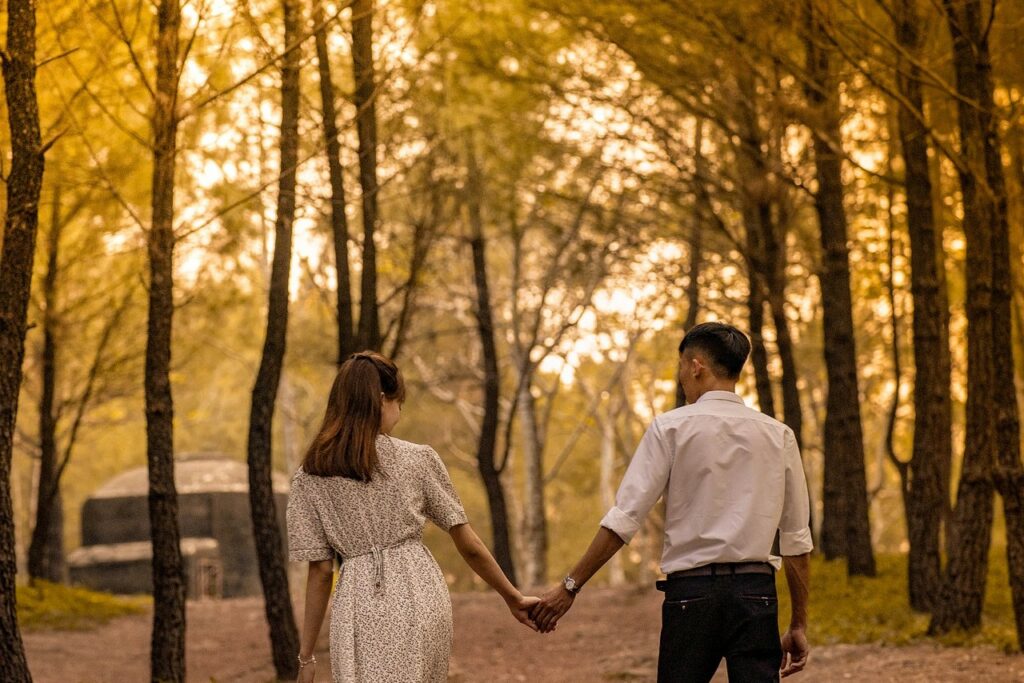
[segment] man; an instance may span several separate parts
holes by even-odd
[[[657,416],[640,443],[618,491],[615,506],[606,514],[590,547],[564,580],[544,596],[531,613],[540,630],[547,633],[571,606],[580,588],[639,530],[649,510],[663,494],[666,502],[664,546],[661,567],[668,579],[657,584],[666,594],[663,606],[658,671],[658,683],[710,681],[724,656],[731,681],[775,681],[805,668],[809,651],[806,635],[809,570],[808,555],[812,548],[807,491],[800,457],[793,432],[781,422],[745,406],[734,389],[751,347],[744,333],[723,323],[705,323],[690,330],[679,346],[679,377],[688,405]],[[779,640],[774,572],[783,566],[793,603],[790,627]],[[770,553],[778,531],[781,558]]]

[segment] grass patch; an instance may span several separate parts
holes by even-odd
[[[1018,651],[1007,573],[1005,554],[993,552],[990,562],[981,630],[974,633],[951,633],[938,638],[929,638],[926,633],[930,616],[911,611],[908,601],[906,555],[881,555],[877,557],[878,576],[874,578],[847,577],[845,563],[841,561],[827,562],[817,556],[812,558],[809,628],[812,641],[821,644],[849,643],[854,644],[874,643],[895,646],[919,643],[959,646],[990,645],[1008,653]],[[783,572],[778,572],[780,628],[784,629],[788,624],[790,605]]]
[[[76,587],[42,581],[36,581],[34,586],[17,586],[16,591],[18,620],[22,629],[27,631],[56,629],[61,630],[83,630],[103,624],[116,617],[140,614],[146,611],[153,603],[149,596],[119,596]]]

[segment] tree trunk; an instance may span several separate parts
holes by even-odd
[[[292,680],[298,675],[299,640],[290,598],[284,552],[272,484],[272,433],[274,409],[284,362],[288,316],[288,301],[292,243],[292,231],[295,214],[296,167],[298,162],[298,140],[300,50],[296,49],[287,53],[282,61],[280,167],[273,257],[270,280],[267,326],[260,365],[252,392],[248,442],[249,491],[253,528],[273,660],[278,678]],[[284,45],[295,45],[301,33],[301,10],[296,0],[283,0]]]
[[[828,392],[824,433],[825,468],[822,546],[827,558],[846,557],[849,574],[874,576],[875,565],[871,541],[854,335],[846,216],[844,211],[840,152],[832,146],[840,144],[839,95],[829,49],[815,42],[822,32],[813,3],[808,3],[807,68],[809,79],[807,95],[813,118],[811,130],[818,186],[815,196],[815,206],[819,218],[823,268],[819,276],[822,298],[825,359],[828,379]]]
[[[545,511],[543,457],[543,445],[537,421],[535,401],[531,391],[532,381],[522,381],[518,403],[524,462],[523,560],[525,585],[533,587],[545,585],[547,579],[547,531]],[[522,373],[532,372],[528,359],[523,359]]]
[[[352,6],[352,52],[355,87],[353,101],[357,110],[356,118],[359,153],[359,174],[363,228],[363,241],[360,310],[357,347],[379,350],[382,342],[377,297],[377,276],[375,238],[378,221],[378,189],[376,161],[377,131],[375,106],[376,90],[373,57],[373,24],[374,0],[354,0]]]
[[[687,309],[686,318],[683,325],[684,334],[697,324],[700,307],[700,286],[699,277],[703,261],[703,231],[699,219],[692,226],[689,244],[688,282],[686,287]],[[699,180],[706,172],[706,165],[702,150],[704,127],[703,119],[697,119],[695,123],[694,141],[693,145],[695,161],[695,172]],[[675,407],[680,407],[686,403],[685,396],[682,385],[677,379],[676,386]],[[698,197],[705,197],[701,192]]]
[[[771,206],[766,204],[762,208],[762,220],[766,272],[767,296],[776,335],[776,345],[781,364],[781,382],[783,406],[783,422],[793,430],[798,447],[802,445],[802,410],[799,389],[799,379],[795,358],[794,347],[785,310],[786,265],[785,234],[780,234],[775,222],[772,217]]]
[[[57,284],[59,261],[59,247],[62,224],[60,214],[61,186],[58,180],[53,188],[51,224],[47,242],[47,268],[43,283],[44,310],[43,315],[43,345],[41,367],[42,389],[39,404],[40,461],[37,494],[36,517],[28,553],[28,567],[30,578],[63,583],[65,576],[63,537],[63,510],[58,475],[55,403],[56,371]]]
[[[803,443],[802,432],[803,416],[799,386],[799,378],[789,320],[786,315],[787,257],[787,236],[786,229],[788,218],[785,205],[786,199],[778,194],[773,186],[777,182],[767,170],[782,167],[781,153],[784,143],[785,125],[776,125],[771,131],[772,138],[763,172],[763,181],[771,196],[776,197],[772,203],[762,202],[761,209],[766,270],[767,297],[776,334],[776,344],[781,366],[781,385],[783,405],[783,422],[793,430],[798,447],[802,448]]]
[[[762,152],[760,148],[762,138],[756,105],[756,85],[753,77],[747,70],[737,74],[737,83],[742,100],[739,107],[739,124],[742,140],[736,147],[741,209],[745,236],[745,260],[747,265],[748,293],[747,305],[751,349],[750,356],[754,374],[759,407],[762,413],[775,417],[775,411],[772,384],[768,366],[768,353],[763,339],[765,298],[764,293],[765,259],[762,218],[762,206],[766,205]]]
[[[34,3],[30,0],[9,0],[7,10],[7,44],[5,52],[0,52],[11,137],[11,167],[6,182],[6,215],[0,265],[0,680],[18,683],[31,681],[16,613],[16,559],[14,518],[10,484],[13,445],[22,369],[38,222],[38,212],[44,165],[35,82],[36,63],[35,34],[36,25]]]
[[[986,193],[990,193],[995,210],[991,238],[992,278],[992,349],[994,390],[990,397],[994,405],[996,455],[994,473],[994,484],[1002,500],[1006,531],[1008,573],[1019,647],[1024,649],[1024,464],[1021,460],[1020,416],[1014,379],[1015,369],[1013,350],[1013,275],[1007,193],[997,121],[995,117],[994,88],[987,29],[973,35],[979,119],[984,134],[982,138],[987,182]],[[966,19],[966,26],[973,27],[972,20]]]
[[[506,498],[501,479],[502,468],[497,467],[495,460],[499,422],[500,379],[486,258],[487,248],[481,212],[482,182],[476,160],[474,148],[471,141],[467,146],[467,204],[471,233],[470,242],[477,299],[476,304],[477,328],[481,343],[484,376],[483,387],[484,416],[481,424],[477,450],[477,466],[485,487],[489,507],[494,557],[513,585],[517,583],[510,538]]]
[[[337,361],[339,365],[351,354],[357,351],[353,323],[351,284],[348,243],[349,231],[345,208],[346,204],[343,171],[340,157],[341,151],[335,103],[335,94],[327,45],[327,27],[324,23],[322,0],[314,0],[312,21],[319,29],[316,33],[315,40],[323,118],[322,122],[331,190],[331,213],[330,217],[337,277],[337,294],[336,313],[338,329],[338,354]]]
[[[179,31],[181,18],[178,0],[161,0],[158,11],[157,72],[153,120],[152,224],[149,232],[148,249],[150,272],[145,371],[145,403],[149,491],[148,502],[152,541],[152,567],[154,620],[151,639],[151,677],[153,681],[182,682],[185,678],[185,609],[186,587],[180,544],[177,495],[174,481],[173,400],[169,375],[173,313],[174,181],[177,125],[177,92],[179,77]]]
[[[764,317],[764,307],[765,301],[761,290],[759,274],[755,271],[755,267],[752,263],[748,268],[749,281],[748,308],[749,329],[751,344],[751,361],[753,368],[759,408],[762,413],[775,418],[775,412],[772,385],[768,365],[768,356],[763,337]]]
[[[941,585],[941,526],[949,501],[949,484],[952,455],[951,376],[951,361],[949,345],[949,310],[941,232],[936,228],[928,156],[928,146],[919,68],[911,60],[904,60],[897,72],[899,89],[904,99],[897,111],[898,132],[904,160],[908,231],[911,249],[911,289],[913,304],[913,340],[915,371],[914,394],[915,415],[913,449],[908,471],[905,503],[909,544],[908,571],[909,600],[912,609],[930,611]],[[916,0],[898,0],[894,12],[897,42],[911,55],[919,55],[922,44]]]
[[[991,113],[981,111],[983,85],[974,53],[980,46],[975,41],[982,31],[979,2],[956,3],[943,0],[953,41],[953,57],[958,92],[963,97],[958,102],[962,163],[967,166],[960,173],[963,202],[963,227],[966,239],[966,312],[968,324],[968,355],[965,442],[961,474],[949,538],[949,559],[938,600],[933,609],[929,632],[935,634],[957,629],[972,630],[980,627],[993,515],[993,470],[996,447],[995,362],[993,355],[993,227],[998,219],[994,198],[986,189],[985,136],[989,129],[982,117],[990,118]]]

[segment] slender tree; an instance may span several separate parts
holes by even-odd
[[[31,678],[17,621],[15,582],[16,569],[14,519],[10,487],[11,463],[27,327],[27,313],[32,281],[33,264],[38,227],[39,200],[44,169],[44,149],[41,137],[35,79],[36,72],[35,7],[32,0],[9,0],[7,8],[7,50],[0,51],[11,140],[11,167],[6,182],[6,211],[2,249],[0,253],[0,679],[14,683],[30,682]]]
[[[357,347],[380,350],[382,341],[377,294],[377,273],[375,237],[379,221],[378,200],[376,95],[375,70],[373,58],[373,28],[374,0],[352,0],[352,54],[355,89],[352,99],[357,111],[356,116],[363,230],[361,289]]]
[[[825,465],[822,546],[827,558],[846,557],[850,575],[875,575],[875,563],[871,543],[853,321],[847,226],[843,197],[839,94],[830,47],[820,44],[817,36],[821,36],[819,9],[813,0],[806,2],[806,92],[812,118],[810,126],[817,182],[814,202],[819,220],[822,257],[820,280],[822,298],[825,358],[828,380],[828,391],[824,432]]]
[[[178,0],[161,0],[158,7],[157,60],[152,122],[153,169],[152,173],[151,224],[148,236],[149,294],[145,367],[145,404],[149,492],[148,502],[152,543],[152,567],[154,618],[151,639],[151,677],[153,681],[181,682],[185,680],[186,585],[180,543],[177,494],[174,480],[173,401],[169,374],[173,317],[174,181],[178,116],[178,97],[181,15]]]
[[[29,547],[28,568],[31,578],[58,582],[63,581],[65,572],[63,542],[63,509],[58,476],[57,420],[55,405],[57,362],[57,293],[59,250],[62,229],[61,206],[61,184],[58,178],[52,190],[50,230],[47,235],[47,264],[43,284],[43,346],[40,366],[42,387],[39,403],[39,471],[35,522]]]
[[[764,246],[767,296],[776,337],[776,346],[781,366],[781,388],[783,408],[783,422],[793,430],[798,446],[803,444],[802,423],[803,419],[794,344],[786,311],[787,262],[786,231],[787,210],[785,197],[775,191],[779,181],[767,169],[783,167],[779,157],[784,142],[782,138],[784,125],[776,123],[771,131],[772,135],[768,160],[764,163],[762,180],[769,195],[777,196],[773,206],[772,202],[762,202],[760,210]]]
[[[688,280],[686,289],[687,311],[683,327],[683,334],[697,324],[700,308],[700,272],[703,261],[703,229],[698,218],[691,228],[689,241],[689,261],[687,269]],[[695,120],[693,149],[694,159],[694,174],[697,179],[703,178],[707,174],[706,163],[703,152],[705,121],[699,118]],[[682,385],[677,378],[676,385],[675,406],[679,407],[685,404],[685,396]],[[707,196],[702,193],[698,193],[698,200]],[[705,210],[711,210],[706,205]]]
[[[279,678],[289,680],[297,677],[299,641],[289,592],[283,541],[280,533],[272,483],[272,431],[274,410],[282,372],[286,345],[290,270],[292,255],[292,234],[296,202],[296,168],[298,163],[300,83],[300,49],[292,49],[282,59],[280,163],[273,260],[271,269],[266,331],[261,360],[252,393],[247,449],[248,455],[249,491],[254,535],[274,666]],[[284,45],[296,45],[301,32],[301,10],[297,0],[283,0]]]
[[[495,559],[513,584],[517,583],[510,538],[506,497],[501,479],[504,463],[500,466],[496,463],[497,436],[500,416],[500,378],[487,264],[487,242],[484,232],[481,205],[483,183],[474,145],[471,139],[466,145],[467,169],[466,197],[476,299],[476,311],[477,329],[481,344],[483,372],[483,414],[477,448],[477,467],[483,481],[489,507]]]
[[[971,630],[980,627],[993,515],[993,489],[998,490],[1003,501],[1011,592],[1020,644],[1024,642],[1024,471],[1020,457],[1019,417],[1013,380],[1010,249],[1006,189],[994,104],[988,27],[992,16],[985,12],[979,0],[944,0],[943,5],[952,40],[963,167],[960,176],[963,199],[963,222],[967,245],[968,389],[965,449],[950,537],[949,559],[938,602],[933,611],[930,632],[942,633],[955,628]]]
[[[772,383],[768,365],[769,361],[763,335],[765,323],[765,276],[767,268],[764,235],[767,228],[764,224],[766,206],[770,212],[763,169],[762,137],[756,102],[756,89],[753,76],[745,69],[736,76],[740,96],[738,106],[739,128],[742,132],[742,143],[737,146],[738,165],[740,172],[739,184],[742,189],[740,200],[745,236],[744,255],[747,266],[748,292],[747,304],[751,347],[751,361],[760,411],[774,418],[775,412]]]
[[[331,197],[330,221],[337,276],[336,312],[338,331],[338,365],[352,353],[356,351],[348,244],[349,236],[343,170],[341,162],[341,146],[338,128],[335,101],[335,92],[327,43],[328,26],[323,19],[322,0],[314,0],[312,21],[317,28],[315,38],[322,111],[322,122],[330,183]]]
[[[929,611],[939,591],[941,576],[941,527],[949,502],[949,482],[952,453],[950,381],[949,312],[941,232],[936,225],[928,157],[928,134],[926,130],[919,59],[923,42],[918,0],[896,0],[891,14],[897,42],[910,58],[901,56],[897,72],[898,88],[902,96],[897,109],[897,128],[903,160],[906,197],[906,220],[911,250],[911,291],[913,303],[914,393],[914,435],[912,455],[903,475],[909,547],[908,562],[909,601],[914,610]]]

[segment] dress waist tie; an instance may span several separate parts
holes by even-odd
[[[401,540],[391,544],[381,547],[375,544],[371,548],[368,552],[361,553],[344,557],[343,555],[343,560],[351,559],[368,555],[372,555],[374,567],[374,593],[379,595],[384,591],[385,583],[384,556],[384,551],[405,545],[421,542],[419,538],[414,537]]]

